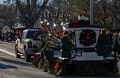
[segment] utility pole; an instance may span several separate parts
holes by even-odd
[[[90,0],[90,23],[92,26],[93,22],[93,0]]]

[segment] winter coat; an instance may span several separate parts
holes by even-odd
[[[68,50],[66,49],[71,50],[72,48],[72,42],[69,36],[63,36],[61,39],[61,48],[63,49],[65,49]]]
[[[97,46],[96,46],[98,51],[100,52],[104,52],[109,51],[110,47],[112,42],[109,35],[100,35],[100,37],[98,41]]]
[[[120,35],[115,34],[114,36],[113,34],[113,49],[119,49],[120,43]]]

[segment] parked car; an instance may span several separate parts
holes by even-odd
[[[20,58],[22,54],[24,57],[25,55],[25,60],[28,61],[32,60],[31,59],[31,55],[32,57],[34,53],[39,51],[40,48],[41,50],[43,43],[43,42],[40,38],[41,36],[46,34],[46,32],[41,29],[28,29],[24,30],[21,36],[18,36],[20,37],[16,40],[15,45],[15,50],[16,58]]]

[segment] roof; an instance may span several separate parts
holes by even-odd
[[[9,26],[5,26],[1,29],[10,29],[10,27]]]
[[[34,31],[43,30],[40,28],[35,28],[31,29],[24,29],[27,31]]]
[[[89,20],[85,21],[87,20],[77,20],[79,21],[71,22],[68,24],[69,28],[75,28],[88,27],[93,27],[100,28],[100,26],[96,25],[90,25],[90,21]]]

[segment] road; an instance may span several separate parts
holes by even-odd
[[[28,62],[26,62],[22,59],[18,59],[14,57],[14,43],[12,43],[0,42],[0,78],[57,78],[53,75],[51,75],[45,72],[43,72],[43,71],[36,68],[30,63]],[[97,77],[74,77],[76,76],[68,77],[58,77],[61,78],[120,78],[120,75],[118,74],[116,75],[111,76]],[[118,65],[120,66],[119,62]],[[120,67],[119,68],[120,70]]]
[[[0,78],[55,78],[55,76],[47,74],[44,72],[43,72],[40,70],[36,68],[30,63],[25,62],[23,59],[18,59],[14,57],[14,54],[13,56],[2,52],[0,52]],[[7,52],[7,50],[11,52],[14,52],[14,44],[10,43],[0,42],[0,48],[6,50]]]

